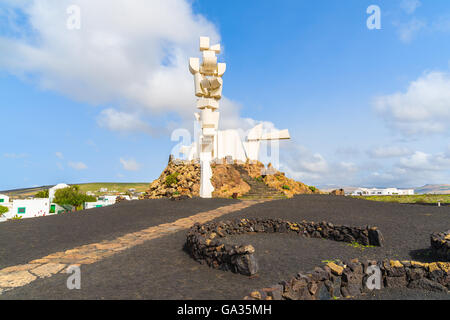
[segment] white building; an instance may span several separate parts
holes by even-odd
[[[49,199],[28,199],[26,200],[13,200],[10,211],[5,214],[5,218],[10,219],[16,216],[23,218],[31,218],[41,216],[45,216],[57,213],[50,213],[51,208]]]
[[[8,203],[9,203],[10,200],[8,199],[10,199],[9,196],[2,194],[0,194],[0,205],[4,205]]]
[[[380,195],[384,196],[395,195],[414,195],[414,190],[412,189],[406,189],[388,188],[384,189],[370,188],[372,189],[366,188],[360,188],[358,189],[357,189],[350,194],[353,196],[373,196]]]
[[[108,205],[103,202],[104,201],[99,201],[95,202],[85,202],[84,205],[84,210],[88,210],[89,209],[103,207]]]
[[[98,197],[98,201],[94,202],[85,202],[84,205],[84,210],[89,209],[103,207],[112,205],[116,203],[116,200],[118,196],[112,195],[104,195],[106,196],[102,196]],[[121,196],[127,200],[131,200],[130,196],[125,195]]]
[[[56,191],[60,189],[64,189],[70,187],[69,185],[62,183],[60,184],[58,184],[53,187],[49,189],[49,196],[50,202],[53,202],[53,200],[55,196]]]

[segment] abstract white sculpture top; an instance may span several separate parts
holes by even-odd
[[[234,160],[244,161],[251,160],[258,160],[261,141],[279,140],[290,139],[288,130],[264,132],[262,124],[258,125],[249,131],[245,141],[242,141],[238,131],[233,129],[227,130],[219,130],[219,102],[222,96],[223,82],[222,77],[226,70],[226,63],[218,63],[217,55],[221,52],[220,44],[211,45],[209,37],[200,37],[200,50],[202,53],[202,58],[189,58],[189,69],[194,77],[194,88],[197,99],[197,107],[200,111],[194,114],[196,120],[199,124],[201,129],[194,142],[191,146],[183,146],[180,151],[186,156],[187,160],[202,159],[205,161],[230,157]]]
[[[189,70],[194,75],[195,95],[199,98],[196,106],[200,109],[211,108],[213,111],[219,108],[218,102],[222,96],[222,92],[223,82],[222,77],[226,70],[226,63],[218,63],[216,54],[220,54],[221,49],[219,44],[210,47],[210,39],[207,37],[200,37],[200,49],[203,58],[201,64],[199,58],[190,58],[189,63]]]

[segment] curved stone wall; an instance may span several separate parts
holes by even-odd
[[[431,236],[431,246],[432,250],[436,255],[442,259],[450,261],[450,230],[446,231],[448,232],[434,233]]]
[[[450,262],[423,263],[412,261],[401,261],[392,260],[359,262],[358,258],[345,263],[331,262],[325,266],[316,268],[311,272],[300,273],[294,278],[271,287],[253,291],[243,299],[258,300],[326,300],[356,297],[376,289],[407,287],[413,289],[421,289],[440,292],[448,292],[450,288]]]
[[[352,227],[335,225],[325,222],[317,223],[304,221],[296,223],[279,219],[258,219],[238,219],[231,221],[212,222],[203,225],[199,224],[194,225],[187,234],[187,239],[185,247],[194,259],[209,266],[226,271],[228,270],[250,276],[258,273],[258,264],[254,254],[256,249],[251,245],[246,245],[236,246],[225,244],[220,239],[230,235],[237,235],[247,233],[293,233],[303,237],[320,238],[351,243],[355,242],[362,245],[383,246],[383,237],[380,231],[375,227]]]

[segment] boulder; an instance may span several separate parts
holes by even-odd
[[[345,192],[344,189],[337,189],[330,192],[331,195],[340,196],[345,196]]]

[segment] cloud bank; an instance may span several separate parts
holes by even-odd
[[[374,100],[374,109],[382,115],[389,125],[407,135],[435,133],[440,133],[447,132],[450,127],[450,74],[441,72],[428,72],[411,83],[406,91],[378,97]]]
[[[30,1],[6,1],[9,20],[5,22],[9,30],[20,30],[9,34],[0,33],[0,67],[14,74],[36,82],[41,88],[57,91],[77,100],[97,105],[111,104],[133,114],[140,113],[158,114],[172,112],[183,115],[190,114],[195,101],[192,86],[193,81],[187,69],[187,57],[198,53],[197,47],[199,36],[208,35],[215,41],[219,41],[219,36],[214,25],[200,15],[194,13],[189,2],[184,0],[98,0],[94,1],[84,0],[75,1],[81,10],[81,28],[73,30],[67,29],[67,21],[70,17],[66,11],[73,1],[59,0],[34,0]],[[114,111],[106,110],[108,116]],[[125,128],[119,127],[119,131]]]

